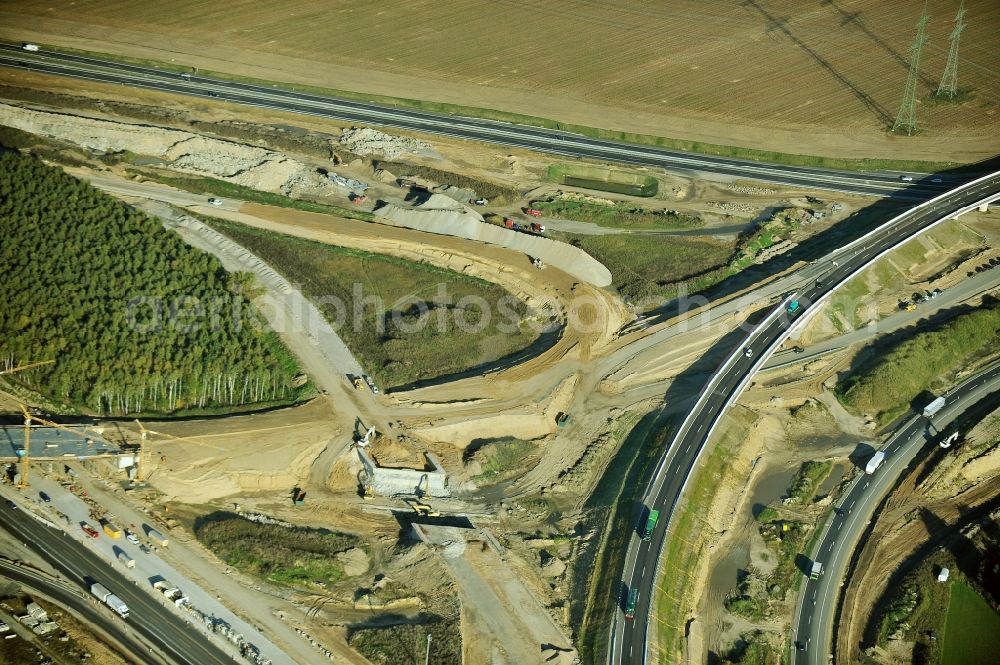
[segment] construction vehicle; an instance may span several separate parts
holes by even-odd
[[[106,534],[110,537],[116,540],[121,539],[123,533],[121,528],[111,522],[107,520],[102,520],[103,529]]]
[[[515,221],[509,218],[505,218],[503,224],[505,228],[510,229],[514,229],[515,225]]]
[[[295,487],[292,497],[294,505],[299,506],[304,505],[306,494],[306,492]]]
[[[536,257],[532,258],[532,265],[536,268],[540,270],[545,268],[545,265],[539,258]]]
[[[364,195],[354,195],[351,199],[351,203],[355,205],[360,205],[366,203],[368,200],[368,196]]]
[[[365,374],[362,377],[365,382],[371,390],[373,394],[379,394],[379,389],[372,379],[369,375]]]
[[[532,222],[528,228],[531,232],[540,234],[545,232],[545,226],[538,223]]]
[[[431,505],[422,502],[416,499],[405,499],[405,501],[418,516],[433,517],[438,517],[442,514],[438,511],[433,509]]]
[[[904,311],[909,312],[911,312],[917,309],[917,304],[911,301],[906,302],[906,303],[904,307]]]
[[[539,218],[542,216],[542,212],[539,210],[531,208],[525,208],[524,213],[533,217]]]
[[[886,458],[886,455],[884,451],[877,451],[867,464],[865,470],[866,474],[871,475],[879,468]]]
[[[648,517],[642,536],[642,541],[650,541],[654,531],[659,517],[659,511],[655,510],[651,510]]]
[[[922,411],[922,415],[927,418],[932,418],[946,405],[946,397],[940,396],[931,401]]]
[[[564,412],[560,412],[556,417],[555,422],[556,420],[557,427],[561,428],[566,426],[570,419],[570,416]]]
[[[129,615],[129,608],[123,601],[105,587],[97,582],[91,585],[90,590],[93,595],[106,604],[120,616],[127,619]]]
[[[86,522],[81,522],[81,529],[89,536],[93,538],[98,538],[101,532],[99,532]]]
[[[348,375],[351,382],[356,390],[360,390],[364,387],[364,383],[360,377],[353,375]]]

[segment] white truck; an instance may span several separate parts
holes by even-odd
[[[932,418],[945,406],[946,402],[945,397],[941,396],[936,398],[926,406],[923,408],[922,415],[927,418]]]
[[[872,457],[867,464],[865,469],[866,473],[870,475],[875,473],[875,471],[879,468],[886,458],[886,455],[884,451],[877,451]]]
[[[115,548],[116,552],[116,556],[120,563],[122,563],[125,567],[130,569],[135,568],[135,562],[133,558],[124,551],[118,548]]]
[[[93,595],[106,604],[120,616],[127,619],[129,615],[129,608],[121,599],[111,592],[105,587],[99,583],[95,583],[91,585],[90,590]]]

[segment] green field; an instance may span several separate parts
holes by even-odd
[[[974,590],[966,584],[956,581],[951,584],[951,593],[942,641],[943,641],[941,665],[990,665],[997,663],[1000,652],[1000,615]]]
[[[531,201],[531,207],[543,211],[545,215],[592,223],[600,226],[612,228],[670,230],[696,228],[703,226],[703,222],[698,216],[681,214],[673,211],[664,214],[658,211],[651,211],[628,203],[620,202],[613,205],[608,205],[557,198],[549,200]]]
[[[656,297],[664,298],[672,296],[679,282],[687,282],[691,292],[706,288],[729,274],[728,262],[733,253],[733,244],[711,240],[683,238],[672,236],[618,234],[606,235],[589,235],[559,234],[572,244],[581,248],[608,268],[613,275],[613,285],[626,299],[637,302]]]
[[[215,228],[260,257],[312,299],[321,302],[320,307],[350,350],[381,386],[390,387],[462,371],[521,350],[535,340],[538,333],[525,324],[526,306],[500,287],[489,282],[425,264],[281,235],[218,219],[207,220]],[[458,318],[462,318],[472,326],[458,326]],[[438,303],[440,288],[448,295]],[[485,304],[486,316],[477,301]]]

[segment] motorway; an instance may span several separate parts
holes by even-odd
[[[414,110],[341,99],[282,89],[279,85],[268,86],[222,80],[120,63],[84,56],[45,51],[28,53],[17,45],[0,43],[0,66],[146,89],[365,124],[371,124],[495,144],[514,146],[548,153],[620,163],[657,167],[684,173],[711,173],[732,178],[745,178],[798,187],[884,197],[891,194],[920,201],[964,181],[964,177],[943,175],[939,184],[914,173],[915,182],[901,182],[899,172],[858,172],[771,164],[591,138],[567,132],[523,125]]]
[[[976,202],[1000,196],[1000,175],[998,171],[922,204],[891,220],[877,229],[833,252],[818,263],[825,268],[817,280],[797,293],[790,295],[748,334],[712,377],[681,425],[656,471],[643,499],[646,508],[660,510],[661,517],[650,541],[642,541],[634,529],[628,547],[622,579],[628,589],[639,588],[639,594],[634,621],[625,620],[622,612],[616,612],[610,634],[609,663],[645,663],[648,648],[647,633],[660,556],[672,516],[703,449],[720,419],[771,354],[787,338],[795,323],[810,315],[810,306],[829,297],[837,287],[894,247]],[[791,318],[784,309],[793,298],[798,300],[804,312]]]
[[[928,442],[938,439],[949,424],[975,403],[1000,390],[1000,364],[971,377],[947,394],[947,406],[930,421],[919,414],[912,415],[881,448],[886,454],[886,460],[873,475],[859,474],[845,493],[814,550],[816,560],[824,565],[824,575],[816,580],[807,579],[797,605],[795,639],[796,647],[793,663],[797,665],[826,665],[831,650],[830,642],[837,605],[846,570],[856,545],[882,499]]]
[[[0,525],[49,562],[67,579],[89,589],[90,578],[101,583],[124,601],[131,611],[127,620],[116,619],[138,632],[171,660],[190,665],[232,665],[236,661],[199,634],[180,617],[110,566],[95,553],[60,530],[45,526],[19,509],[11,509],[5,500],[0,506]]]
[[[71,612],[91,626],[95,627],[121,644],[133,654],[144,654],[146,662],[164,662],[157,653],[147,654],[148,647],[127,629],[123,622],[110,613],[100,609],[93,597],[74,586],[52,578],[30,567],[7,561],[0,560],[0,576],[17,582],[26,591],[48,599]]]

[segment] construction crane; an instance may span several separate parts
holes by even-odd
[[[17,487],[22,489],[29,486],[30,440],[32,422],[42,426],[55,428],[77,436],[81,436],[81,432],[30,413],[24,404],[19,404],[24,417],[24,447],[21,458],[21,469],[20,478]],[[108,443],[101,435],[100,431],[85,427],[82,433],[87,441],[92,440],[85,435],[91,431],[98,437]]]
[[[53,363],[56,361],[54,360],[46,360],[44,361],[40,361],[23,364],[4,370],[0,370],[0,375],[3,375],[31,369]]]

